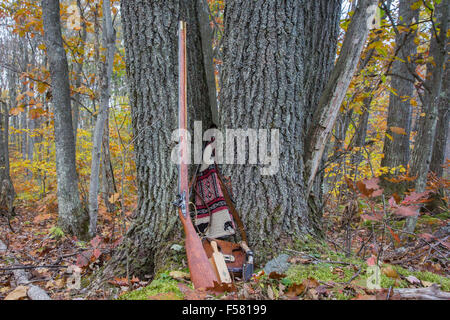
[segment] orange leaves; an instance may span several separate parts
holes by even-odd
[[[359,181],[356,184],[356,185],[359,191],[365,196],[370,198],[379,196],[383,193],[383,189],[379,186],[380,179],[378,178],[373,178],[371,179]]]
[[[35,108],[33,108],[29,110],[29,115],[31,118],[32,119],[36,119],[45,114],[45,110],[39,107]],[[40,104],[36,104],[36,106],[38,105],[42,106],[42,104],[38,103]]]
[[[397,134],[403,135],[407,135],[407,134],[404,128],[396,127],[389,127],[390,131]]]
[[[20,106],[19,107],[13,108],[11,109],[9,113],[10,113],[10,115],[16,116],[25,110],[24,109],[24,108]]]

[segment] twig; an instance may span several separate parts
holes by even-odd
[[[19,269],[29,269],[46,268],[66,268],[69,266],[51,265],[42,265],[36,266],[28,265],[24,265],[22,266],[14,266],[10,267],[0,268],[0,271],[21,270]]]

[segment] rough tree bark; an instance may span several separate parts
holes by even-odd
[[[442,85],[443,90],[439,98],[438,116],[438,120],[434,142],[432,158],[430,166],[430,171],[434,172],[439,177],[443,177],[444,169],[443,167],[446,161],[446,155],[447,145],[449,145],[448,136],[449,132],[450,112],[450,61],[447,59]]]
[[[64,49],[61,32],[59,0],[42,0],[42,7],[44,36],[52,85],[52,91],[54,110],[55,142],[56,152],[57,191],[58,205],[58,223],[62,230],[70,234],[75,235],[81,239],[87,239],[88,234],[88,216],[80,201],[78,186],[78,178],[76,170],[75,157],[75,144],[72,125],[71,103],[68,67],[66,53]]]
[[[15,197],[15,193],[13,185],[11,180],[9,168],[9,150],[8,146],[9,120],[9,109],[7,101],[0,100],[0,214],[5,215],[9,218],[13,211],[13,202]],[[0,88],[0,97],[3,91]]]
[[[96,233],[98,210],[98,199],[99,183],[100,165],[101,151],[105,124],[108,113],[110,94],[110,84],[113,68],[115,48],[115,33],[112,22],[111,13],[111,9],[109,0],[104,0],[102,8],[103,12],[103,45],[106,49],[106,54],[105,61],[102,65],[101,87],[99,112],[98,112],[95,126],[93,134],[93,139],[92,156],[90,182],[89,193],[89,215],[90,219],[89,228],[89,234],[93,237]]]
[[[223,62],[221,80],[219,125],[223,129],[279,129],[279,170],[273,175],[262,175],[260,169],[268,166],[263,164],[259,156],[259,165],[224,165],[224,173],[231,177],[235,199],[248,233],[250,243],[261,262],[270,258],[269,252],[276,253],[283,238],[289,241],[298,236],[306,234],[317,234],[320,229],[317,216],[309,212],[305,190],[305,181],[303,156],[305,148],[306,128],[311,125],[311,118],[332,68],[335,57],[341,1],[230,1],[226,3],[224,19],[225,33],[223,44]],[[267,135],[269,145],[274,142],[269,131]],[[237,143],[246,145],[246,140]]]
[[[117,187],[115,182],[114,173],[111,160],[110,146],[109,141],[110,136],[109,131],[109,108],[107,112],[103,135],[102,137],[101,172],[102,179],[101,182],[101,191],[103,198],[104,202],[108,212],[112,213],[115,209],[115,204],[110,201],[110,196],[117,192]]]
[[[381,162],[381,166],[390,168],[402,166],[406,169],[408,164],[410,155],[410,139],[412,108],[410,100],[413,96],[414,90],[414,77],[409,70],[415,70],[414,56],[417,50],[417,46],[414,41],[416,34],[415,30],[411,30],[400,32],[396,37],[396,49],[397,55],[401,60],[396,59],[393,63],[392,68],[391,86],[395,93],[390,92],[387,122],[387,126],[383,149],[384,157]],[[414,10],[411,7],[415,0],[401,0],[399,4],[399,25],[409,29],[412,24],[417,22],[419,18],[419,9]],[[403,133],[391,128],[398,128],[405,129]]]
[[[171,151],[175,144],[171,139],[172,131],[178,128],[178,57],[177,34],[179,20],[187,21],[188,111],[188,117],[191,127],[194,120],[201,120],[205,129],[211,124],[208,89],[204,70],[196,1],[172,0],[168,1],[122,0],[121,5],[122,22],[125,42],[126,62],[133,130],[135,142],[138,191],[139,198],[134,221],[128,230],[122,243],[104,269],[98,280],[126,273],[136,275],[151,274],[165,263],[164,257],[172,239],[183,235],[177,214],[172,204],[176,197],[178,172],[176,164],[171,162]]]
[[[411,176],[417,177],[414,184],[415,192],[420,193],[425,191],[432,156],[438,116],[438,111],[444,72],[444,67],[448,58],[448,38],[447,36],[450,5],[449,1],[442,1],[436,8],[435,13],[436,19],[435,24],[439,27],[430,29],[432,33],[429,54],[433,58],[433,62],[427,63],[427,75],[424,84],[426,90],[423,98],[424,102],[421,110],[426,114],[421,120],[411,160]],[[414,231],[418,216],[408,217],[404,230],[410,232]],[[438,30],[437,35],[435,30]]]

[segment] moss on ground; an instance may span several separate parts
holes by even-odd
[[[148,286],[140,288],[136,290],[128,292],[122,295],[117,299],[122,300],[148,300],[149,297],[167,293],[168,294],[172,293],[171,298],[176,299],[183,300],[183,295],[178,287],[178,282],[170,276],[168,271],[159,274]]]
[[[328,290],[333,292],[329,299],[347,300],[354,297],[366,287],[368,275],[366,271],[368,267],[366,261],[356,257],[346,257],[344,253],[334,251],[327,243],[313,239],[303,239],[295,242],[286,252],[293,256],[308,254],[311,258],[311,263],[291,265],[283,279],[279,280],[286,288],[294,283],[301,284],[305,279],[312,278],[318,280],[320,284],[328,283],[333,286]],[[166,270],[159,273],[151,283],[147,286],[124,294],[119,297],[120,300],[146,300],[151,296],[161,295],[169,299],[183,299],[183,295],[178,286],[179,282],[169,275],[171,271],[183,269],[179,263],[185,252],[177,252],[168,262]],[[381,274],[381,288],[403,288],[412,286],[405,278],[409,276],[413,276],[422,281],[438,284],[443,291],[450,291],[450,278],[429,272],[423,271],[412,271],[397,265],[382,264],[382,269],[394,269],[399,276],[395,278],[389,277],[387,272]],[[264,275],[260,280],[265,281],[276,281],[273,279],[269,279],[268,275]],[[189,272],[185,267],[182,272]],[[279,286],[274,284],[274,288]]]
[[[287,284],[292,283],[301,284],[306,278],[313,278],[322,283],[331,282],[336,283],[337,289],[340,285],[340,288],[334,292],[334,298],[341,299],[349,299],[353,297],[351,292],[346,292],[346,290],[342,290],[351,279],[351,283],[361,287],[366,287],[368,275],[366,271],[368,267],[367,263],[361,259],[353,257],[346,257],[345,254],[332,250],[327,244],[319,241],[309,239],[306,241],[298,241],[295,245],[296,249],[305,253],[314,258],[310,264],[300,264],[292,265],[286,273],[286,278],[282,281]],[[382,288],[404,288],[412,286],[405,278],[409,276],[413,276],[422,281],[438,284],[443,291],[450,291],[450,278],[426,271],[412,271],[397,265],[382,264],[381,269],[393,269],[398,273],[398,278],[392,278],[382,272],[380,284]],[[294,257],[297,254],[291,250],[287,253],[291,253]],[[345,264],[334,263],[338,261]]]

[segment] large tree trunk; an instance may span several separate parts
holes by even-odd
[[[100,167],[101,151],[103,139],[105,123],[109,113],[108,113],[110,94],[110,83],[113,67],[115,48],[115,32],[112,23],[110,3],[109,0],[103,0],[103,45],[106,49],[106,54],[105,61],[102,65],[100,105],[93,134],[93,139],[92,156],[90,182],[89,193],[89,215],[90,219],[89,232],[92,238],[96,233],[98,210],[98,201],[99,181]]]
[[[66,53],[63,46],[60,21],[60,9],[58,0],[43,0],[42,5],[44,36],[52,84],[52,91],[54,110],[54,117],[55,135],[58,207],[58,224],[65,232],[75,235],[81,239],[86,239],[88,231],[88,216],[82,205],[79,197],[78,182],[75,160],[75,144],[72,125],[71,103],[68,67]]]
[[[414,88],[414,77],[411,71],[415,72],[414,56],[417,50],[417,46],[414,41],[416,34],[414,30],[410,29],[407,31],[400,32],[396,37],[396,49],[397,55],[401,60],[396,59],[393,63],[392,68],[391,86],[395,93],[390,93],[386,133],[383,151],[384,157],[381,162],[381,166],[391,168],[402,166],[403,168],[407,168],[410,155],[410,140],[412,108],[410,100],[413,98]],[[399,6],[399,24],[405,28],[409,28],[412,24],[417,23],[419,16],[419,10],[413,10],[411,7],[415,0],[401,0]],[[391,184],[387,180],[383,181],[385,187],[400,187]],[[400,127],[404,132],[398,131]]]
[[[334,63],[341,1],[230,1],[226,3],[224,22],[225,26],[225,36],[223,44],[223,63],[221,77],[223,86],[220,92],[220,128],[225,129],[279,129],[279,160],[274,145],[276,136],[267,131],[275,174],[263,175],[262,168],[268,167],[259,156],[259,165],[225,165],[224,172],[230,176],[237,205],[247,229],[250,242],[262,260],[270,258],[268,253],[276,252],[282,239],[290,240],[303,234],[317,234],[320,229],[317,216],[309,212],[306,195],[303,156],[305,149],[306,129],[311,126],[311,118]],[[242,140],[237,144],[246,146],[246,141]],[[264,136],[260,135],[260,144]]]
[[[433,58],[433,62],[427,63],[427,78],[424,84],[426,88],[423,110],[426,116],[422,117],[415,143],[411,161],[411,176],[416,176],[415,185],[415,192],[420,193],[425,191],[432,155],[438,117],[438,111],[444,72],[444,67],[448,58],[448,38],[447,36],[450,5],[449,1],[442,1],[436,8],[436,23],[441,31],[436,35],[432,27],[432,33],[429,54]],[[414,231],[418,216],[408,217],[405,230],[409,232]]]
[[[172,131],[178,128],[178,57],[177,34],[179,20],[187,21],[187,27],[188,107],[189,113],[188,118],[192,128],[193,120],[202,120],[204,129],[211,124],[208,90],[203,63],[202,50],[197,14],[196,1],[171,0],[167,1],[124,0],[120,3],[125,44],[127,73],[129,84],[129,95],[131,107],[133,131],[135,141],[137,176],[139,199],[134,222],[130,227],[122,243],[106,266],[100,279],[104,279],[114,275],[129,273],[136,275],[150,274],[164,264],[164,257],[170,240],[183,234],[175,208],[172,204],[176,197],[178,172],[176,164],[171,162],[171,151],[175,144],[171,139]]]

